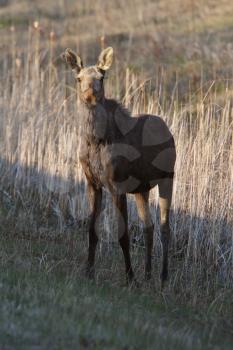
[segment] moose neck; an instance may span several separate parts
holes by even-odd
[[[105,104],[106,101],[104,97],[101,101],[96,104],[96,106],[89,108],[86,106],[84,106],[84,116],[82,119],[82,137],[84,137],[88,143],[94,143],[99,144],[105,142],[107,132],[108,124],[108,115]]]
[[[106,99],[104,98],[103,102],[98,103],[95,107],[90,109],[84,106],[85,111],[82,117],[82,132],[81,137],[85,139],[87,144],[90,143],[99,145],[100,144],[111,143],[122,138],[134,127],[137,122],[138,118],[132,118],[129,112],[119,103],[113,99]]]

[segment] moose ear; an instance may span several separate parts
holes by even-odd
[[[105,71],[109,69],[111,67],[113,60],[113,48],[111,47],[109,47],[105,49],[100,53],[97,64],[97,67],[100,69]]]
[[[83,68],[83,64],[81,58],[72,51],[71,49],[67,48],[63,54],[63,58],[66,62],[66,63],[70,65],[72,69],[73,70],[77,71],[77,74]]]

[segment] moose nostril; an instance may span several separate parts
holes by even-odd
[[[85,91],[84,90],[84,95],[87,96],[91,95],[92,94],[92,90],[88,89]]]
[[[92,103],[94,99],[93,91],[91,91],[89,90],[88,92],[83,95],[83,97],[87,104],[88,103]]]

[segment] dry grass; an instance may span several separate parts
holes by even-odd
[[[130,1],[124,10],[128,21],[119,23],[119,14],[125,6],[121,0],[116,7],[111,2],[111,12],[108,2],[96,1],[94,7],[92,2],[73,2],[67,8],[62,0],[54,12],[53,7],[46,7],[44,2],[30,10],[25,0],[20,8],[21,15],[36,19],[36,14],[42,18],[38,29],[35,23],[28,28],[27,24],[20,25],[22,36],[13,28],[4,28],[5,38],[2,45],[9,44],[1,60],[0,133],[0,200],[0,229],[5,235],[43,237],[55,239],[69,233],[78,227],[78,235],[85,230],[87,212],[85,195],[85,180],[78,161],[80,108],[76,96],[74,83],[58,56],[66,46],[79,46],[87,59],[99,51],[99,41],[95,42],[99,34],[106,34],[111,26],[111,31],[106,40],[113,45],[119,45],[115,66],[106,83],[107,96],[121,98],[135,114],[141,111],[162,115],[169,125],[175,137],[177,153],[176,173],[171,223],[173,235],[170,253],[170,278],[166,291],[181,301],[196,306],[201,303],[209,309],[216,309],[219,313],[228,312],[232,304],[233,230],[233,109],[232,105],[233,87],[230,71],[232,55],[232,43],[221,51],[224,41],[219,42],[210,32],[213,43],[202,40],[203,31],[213,28],[220,11],[222,20],[230,17],[230,1],[222,1],[222,9],[215,5],[216,1],[200,2],[190,1],[189,6],[182,0],[178,6],[174,0],[167,8],[167,2],[150,2],[146,8],[141,1]],[[111,203],[106,195],[99,253],[99,264],[106,269],[113,279],[118,262],[104,262],[105,251],[111,252],[114,247],[114,226]],[[156,224],[156,242],[154,252],[155,266],[159,265],[161,254],[157,215],[157,193],[155,189],[150,197],[151,208]],[[129,205],[131,230],[140,242],[140,225],[136,216],[133,198],[129,196]],[[138,276],[142,275],[142,249],[139,244],[135,244],[133,257]],[[13,1],[11,7],[1,8],[0,13],[5,18],[16,13]],[[220,31],[221,23],[218,19],[219,38],[232,35],[232,31]],[[148,32],[152,38],[152,28],[156,28],[155,37],[143,45]],[[57,37],[47,30],[49,17]],[[106,7],[107,15],[100,21],[102,6]],[[156,53],[160,63],[156,68],[153,62]],[[183,5],[184,16],[181,21],[177,16],[180,12]],[[90,31],[85,30],[90,20],[92,24]],[[187,38],[192,38],[196,46],[192,46]],[[156,18],[151,18],[156,6]],[[140,71],[141,65],[145,66],[146,72]],[[146,80],[153,70],[152,79]],[[159,277],[155,274],[155,286]],[[171,58],[167,57],[169,47]],[[184,49],[184,57],[179,55]],[[126,63],[126,68],[119,61]],[[188,77],[183,78],[188,71]]]

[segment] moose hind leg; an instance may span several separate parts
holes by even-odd
[[[94,187],[89,183],[88,186],[88,198],[90,210],[91,212],[90,217],[89,238],[88,258],[87,263],[86,273],[87,277],[92,278],[94,278],[94,270],[95,256],[96,248],[98,241],[98,237],[96,229],[97,229],[97,220],[99,216],[101,211],[102,193],[102,189],[97,189]]]
[[[151,217],[148,198],[149,200],[149,192],[145,192],[143,193],[139,193],[135,194],[136,203],[139,217],[143,221],[144,225],[144,230],[143,228],[144,233],[145,245],[145,279],[148,280],[151,278],[151,257],[153,245],[153,238],[154,226]]]
[[[168,276],[168,249],[170,237],[169,215],[170,211],[171,202],[172,196],[173,183],[173,179],[169,178],[168,178],[161,180],[159,183],[159,195],[160,217],[160,221],[161,239],[163,251],[163,258],[161,275],[162,287]]]
[[[134,279],[134,275],[131,263],[130,252],[130,242],[128,232],[128,224],[127,203],[126,194],[120,195],[113,194],[113,201],[115,205],[116,209],[117,220],[118,230],[118,235],[119,243],[122,249],[124,257],[126,273],[126,276],[127,282],[132,282]]]

